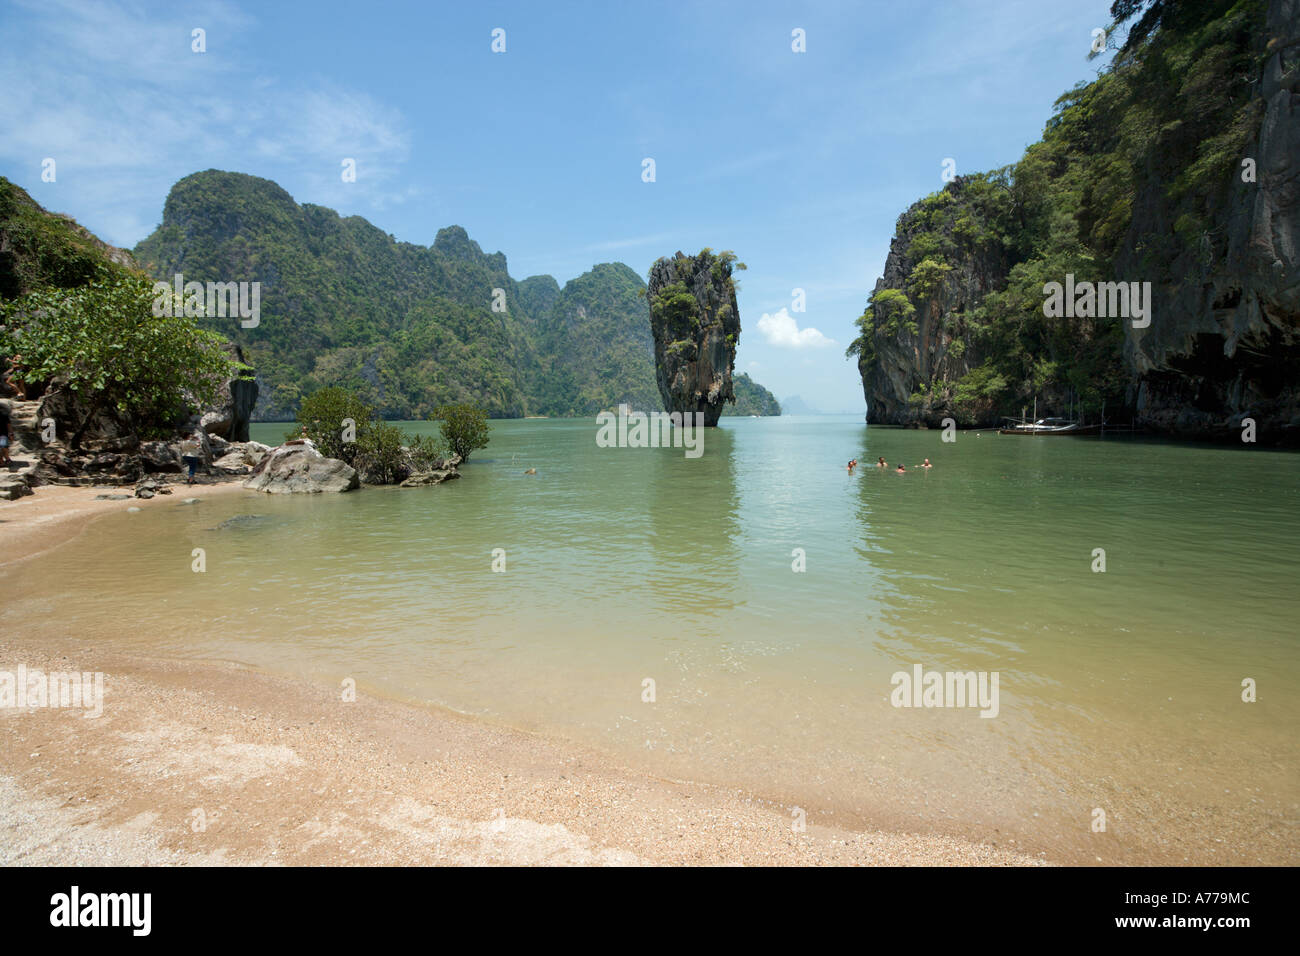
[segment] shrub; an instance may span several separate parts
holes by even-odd
[[[474,450],[488,446],[489,432],[486,412],[472,405],[464,403],[441,405],[433,413],[431,420],[440,422],[442,436],[449,450],[466,462]]]

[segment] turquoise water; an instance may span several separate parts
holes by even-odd
[[[166,656],[225,659],[335,682],[351,676],[364,689],[579,741],[658,774],[717,782],[808,811],[810,820],[957,833],[1079,862],[1296,862],[1298,683],[1295,576],[1300,557],[1296,455],[1121,439],[1026,438],[964,431],[945,444],[939,432],[868,428],[855,418],[728,419],[706,434],[703,457],[689,460],[680,449],[597,448],[593,421],[493,421],[491,443],[448,485],[286,499],[248,494],[106,517],[72,545],[4,574],[16,602],[6,609]],[[999,715],[985,720],[976,709],[891,707],[891,675],[919,664],[928,670],[999,672]],[[879,456],[909,465],[905,476],[865,466]],[[257,425],[254,439],[278,442],[287,425]],[[264,515],[240,526],[210,531],[232,514]],[[205,548],[207,572],[191,571],[192,548]],[[1256,680],[1258,701],[1241,701],[1243,679]],[[1107,832],[1091,831],[1095,808],[1107,812]],[[1105,573],[1093,572],[1096,548],[1105,549]],[[493,572],[494,550],[504,550],[505,572]],[[853,456],[865,463],[851,476],[842,464]],[[807,570],[791,570],[801,548]]]

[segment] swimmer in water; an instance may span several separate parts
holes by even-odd
[[[850,475],[853,473],[857,463],[856,459],[852,459],[847,464],[847,471]]]
[[[928,469],[933,467],[931,463],[928,458],[925,458],[921,466],[920,467]]]
[[[881,468],[888,468],[887,463],[883,457],[879,457],[877,462],[876,467]]]
[[[900,463],[896,470],[896,474],[905,474],[905,469],[904,465]]]

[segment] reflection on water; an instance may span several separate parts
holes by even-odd
[[[454,483],[427,489],[374,489],[333,497],[230,496],[187,508],[164,498],[97,523],[74,544],[4,573],[5,619],[39,635],[76,632],[167,656],[227,659],[425,702],[578,739],[659,773],[721,782],[808,809],[811,818],[947,830],[1080,862],[1295,862],[1297,679],[1293,574],[1300,556],[1295,455],[1114,440],[1038,439],[963,432],[949,445],[937,433],[867,428],[853,419],[730,420],[706,434],[703,458],[687,459],[680,449],[598,449],[592,421],[493,422],[492,442]],[[959,709],[892,708],[890,675],[918,664],[929,670],[1000,673],[999,718]],[[842,463],[879,457],[908,464],[906,476]],[[1258,702],[1241,702],[1242,679],[1258,681]],[[207,573],[190,571],[194,547],[206,549]],[[1091,832],[1096,807],[1107,810],[1108,833]],[[260,440],[278,440],[284,426],[258,426]],[[492,572],[493,550],[505,551],[506,571]],[[1095,549],[1105,550],[1106,573],[1093,573]],[[654,703],[642,701],[645,679],[654,681]],[[912,470],[926,456],[934,471]]]

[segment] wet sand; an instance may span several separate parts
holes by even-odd
[[[801,830],[794,809],[760,802],[739,791],[648,776],[574,744],[488,725],[456,714],[365,696],[346,702],[342,688],[270,676],[231,663],[166,661],[120,653],[84,634],[38,643],[12,631],[0,639],[0,670],[104,672],[103,715],[92,719],[75,709],[0,707],[0,865],[236,865],[439,864],[466,865],[1041,865],[1045,860],[944,836],[825,827],[810,814]],[[131,506],[144,508],[212,494],[247,493],[235,483],[184,488],[152,500],[94,501],[106,488],[44,488],[17,502],[0,503],[0,537],[6,542],[2,564],[69,545],[92,518]]]
[[[110,513],[126,511],[130,507],[146,508],[175,505],[190,497],[202,499],[216,495],[239,494],[257,494],[243,489],[238,479],[227,482],[187,486],[183,483],[170,485],[173,493],[148,499],[134,498],[132,486],[118,487],[106,486],[86,487],[42,486],[35,489],[34,494],[12,501],[0,501],[0,567],[13,562],[30,558],[75,539],[94,518]],[[131,495],[127,500],[96,500],[98,495]]]

